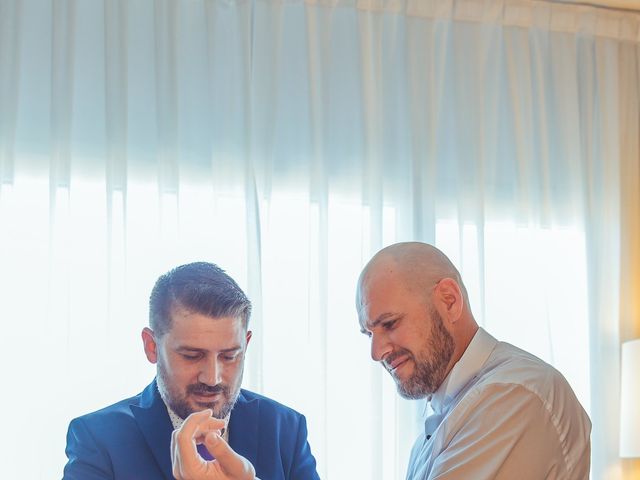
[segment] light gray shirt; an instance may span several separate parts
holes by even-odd
[[[429,401],[434,413],[425,420],[425,431],[418,438],[412,450],[406,480],[493,479],[537,480],[544,479],[588,479],[590,466],[590,420],[564,377],[555,369],[538,358],[505,342],[499,342],[480,327],[463,355]]]

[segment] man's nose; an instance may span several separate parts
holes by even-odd
[[[219,384],[221,381],[221,367],[217,359],[211,361],[205,362],[202,368],[198,378],[199,382],[203,383],[207,385],[212,386]]]
[[[388,340],[386,335],[372,333],[371,338],[371,356],[373,360],[378,362],[382,360],[387,354],[391,352],[392,348],[390,343]]]

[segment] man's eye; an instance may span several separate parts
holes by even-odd
[[[385,330],[392,330],[395,325],[397,321],[395,320],[391,320],[393,321],[386,322],[382,325]]]
[[[235,355],[223,355],[222,358],[224,361],[228,361],[229,362],[233,361],[237,358],[237,354]]]
[[[183,358],[193,361],[199,360],[201,358],[201,354],[182,354]]]

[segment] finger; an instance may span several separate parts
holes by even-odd
[[[173,430],[171,437],[171,444],[170,448],[172,467],[172,471],[173,475],[177,480],[181,480],[181,471],[180,458],[177,452],[177,445],[176,440],[177,430]]]
[[[215,458],[223,472],[231,478],[240,480],[247,479],[255,479],[255,470],[252,464],[247,459],[235,452],[219,434],[210,431],[205,437],[204,444],[207,449]]]
[[[203,422],[199,424],[197,432],[195,439],[197,444],[204,443],[204,439],[208,433],[212,432],[215,433],[220,434],[223,428],[225,428],[225,424],[224,420],[221,420],[214,417],[210,417],[210,418]]]
[[[223,468],[228,465],[235,465],[242,461],[243,457],[237,454],[220,435],[214,432],[209,432],[204,439],[204,444],[207,449],[220,463]]]
[[[174,432],[174,455],[173,459],[174,471],[174,475],[187,471],[193,471],[199,467],[204,461],[197,452],[196,443],[195,438],[203,434],[202,430],[208,431],[207,425],[212,425],[210,421],[212,412],[211,410],[205,410],[189,415],[180,428]]]

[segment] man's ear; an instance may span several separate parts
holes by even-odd
[[[454,323],[462,316],[464,301],[461,289],[457,282],[451,278],[444,278],[439,281],[434,292],[435,296],[443,310],[442,314],[452,323]]]
[[[157,344],[153,332],[150,328],[146,327],[142,330],[141,335],[144,347],[145,354],[149,362],[155,364],[157,361]]]
[[[250,331],[248,330],[246,334],[246,343],[245,348],[247,347],[249,343],[252,336],[252,331]]]

